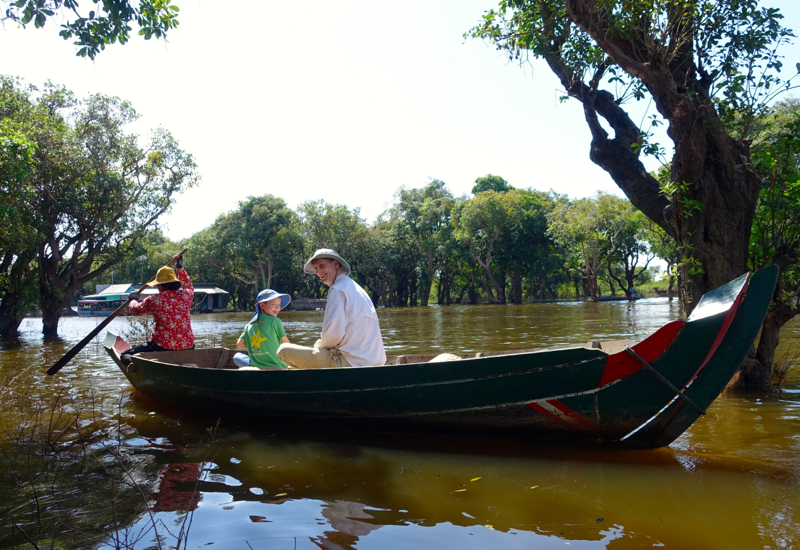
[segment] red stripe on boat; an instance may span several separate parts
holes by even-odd
[[[563,403],[559,401],[555,400],[548,400],[549,405],[550,404],[575,421],[585,426],[593,428],[594,424],[589,420],[567,406]]]
[[[647,363],[651,363],[662,354],[673,341],[684,324],[686,320],[676,320],[665,325],[649,337],[631,348]],[[608,357],[599,386],[601,387],[632,374],[642,369],[642,364],[627,352],[622,351]]]
[[[571,426],[582,425],[590,428],[594,428],[593,423],[562,403],[556,400],[545,400],[529,403],[527,406],[533,410],[545,416],[554,421],[562,423]]]
[[[555,421],[564,422],[564,420],[549,410],[537,403],[533,402],[526,405],[533,410]]]

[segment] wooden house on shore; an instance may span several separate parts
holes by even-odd
[[[141,291],[142,296],[153,295],[159,291],[155,288],[145,286],[141,284],[105,284],[96,286],[96,294],[86,296],[78,300],[78,305],[71,309],[80,316],[108,316],[126,301],[131,293]],[[228,309],[229,293],[219,288],[213,283],[194,283],[194,297],[192,307],[192,313],[228,312],[234,310]]]

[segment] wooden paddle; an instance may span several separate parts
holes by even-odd
[[[46,371],[48,375],[54,375],[64,366],[87,344],[118,315],[126,308],[131,300],[130,296],[123,304],[114,311],[80,342],[71,349],[60,359]],[[166,265],[171,266],[176,260],[184,255],[188,249],[184,249]],[[153,276],[147,283],[154,281],[157,276]]]

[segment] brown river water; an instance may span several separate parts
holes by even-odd
[[[290,430],[273,421],[231,422],[167,407],[135,394],[96,340],[57,375],[48,378],[43,372],[97,325],[99,318],[62,319],[58,341],[43,342],[40,319],[25,319],[19,340],[0,343],[0,491],[0,548],[52,548],[389,549],[440,550],[445,548],[474,549],[800,549],[800,367],[791,372],[781,395],[720,397],[694,426],[669,447],[646,451],[602,449],[484,438],[420,437]],[[565,302],[514,306],[458,306],[378,310],[389,354],[457,352],[523,348],[626,338],[638,340],[680,315],[679,304],[662,298],[630,303]],[[249,313],[196,315],[192,320],[199,347],[234,346]],[[323,312],[281,312],[291,342],[310,345],[318,338]],[[785,328],[779,355],[800,353],[800,322]],[[108,329],[131,335],[131,321],[120,317]]]

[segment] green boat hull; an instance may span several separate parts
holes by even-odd
[[[611,443],[647,449],[669,444],[689,427],[713,401],[738,369],[757,335],[769,304],[777,277],[775,266],[744,276],[705,295],[687,321],[674,321],[627,350],[608,345],[462,355],[459,361],[428,363],[429,357],[391,358],[394,364],[372,367],[302,370],[237,370],[230,361],[233,351],[224,349],[176,351],[135,355],[130,369],[120,363],[119,354],[130,346],[110,332],[104,345],[135,389],[147,397],[180,407],[220,416],[254,416],[346,428],[387,431],[486,434],[532,439]]]

